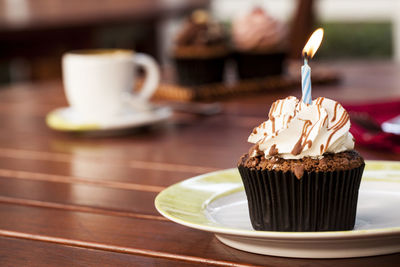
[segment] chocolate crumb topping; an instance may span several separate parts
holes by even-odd
[[[195,13],[190,17],[188,18],[181,29],[178,33],[175,39],[176,45],[181,46],[196,45],[207,46],[220,44],[224,44],[226,41],[226,34],[221,24],[214,22],[210,20],[207,14],[203,14],[199,17],[200,16],[193,16],[201,13]]]
[[[254,153],[254,151],[256,155],[260,154],[259,152],[259,148],[257,143],[256,145],[252,146],[249,150],[248,154],[251,155],[255,154]]]
[[[298,179],[301,179],[302,175],[303,177],[304,171],[304,167],[303,165],[299,163],[295,163],[293,166],[293,171],[295,175]]]
[[[272,145],[269,151],[269,156],[273,156],[278,154],[279,151],[278,150],[276,147],[275,143],[274,145]]]
[[[328,172],[342,170],[348,170],[359,167],[365,162],[358,152],[353,150],[337,153],[325,153],[321,159],[308,157],[305,157],[301,159],[284,159],[277,156],[272,156],[266,159],[262,151],[258,151],[256,156],[252,157],[247,153],[242,156],[237,164],[252,169],[281,171],[286,172],[291,170],[297,178],[301,179],[305,171],[308,172]]]

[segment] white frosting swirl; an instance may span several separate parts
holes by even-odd
[[[276,155],[286,159],[298,159],[306,156],[313,157],[320,157],[324,152],[338,153],[344,151],[354,149],[354,139],[349,131],[350,127],[350,123],[349,116],[345,109],[336,101],[321,97],[315,100],[309,105],[300,101],[295,97],[291,96],[284,99],[277,100],[271,107],[269,114],[269,120],[264,122],[253,130],[248,139],[250,143],[258,144],[258,150],[263,151],[266,157],[271,157]],[[257,153],[256,149],[253,153]]]

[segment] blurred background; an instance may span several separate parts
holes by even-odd
[[[233,18],[250,11],[256,6],[261,6],[272,16],[289,25],[292,37],[291,45],[303,46],[305,41],[311,30],[321,25],[325,30],[324,42],[316,56],[321,60],[327,59],[332,60],[340,59],[359,60],[380,59],[400,61],[400,2],[396,0],[260,0],[245,1],[237,0],[131,0],[72,0],[68,1],[56,0],[0,0],[0,85],[24,81],[56,79],[61,77],[60,56],[68,50],[86,48],[131,48],[154,55],[164,67],[169,65],[169,53],[173,42],[173,38],[185,17],[198,8],[208,9],[213,17],[229,27]]]

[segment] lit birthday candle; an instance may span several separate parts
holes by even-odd
[[[321,27],[313,33],[303,49],[302,53],[304,60],[304,64],[301,68],[302,84],[302,101],[307,104],[312,104],[311,87],[311,69],[308,64],[308,60],[312,58],[319,47],[322,41],[324,31]]]

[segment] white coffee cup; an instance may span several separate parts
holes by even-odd
[[[115,49],[94,49],[92,50],[79,50],[68,52],[63,55],[62,62],[63,82],[67,99],[71,108],[80,116],[85,119],[96,121],[107,120],[111,119],[128,109],[133,110],[142,111],[148,107],[148,100],[154,93],[159,83],[160,75],[158,66],[155,60],[148,55],[135,52],[131,50]],[[133,87],[135,82],[136,66],[144,67],[146,78],[142,87],[139,93],[133,93]]]

